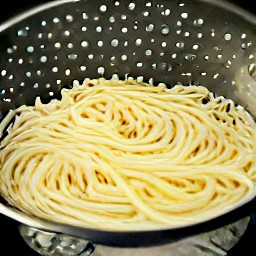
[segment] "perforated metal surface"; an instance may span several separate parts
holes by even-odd
[[[179,0],[166,1],[162,0],[152,1],[116,1],[75,0],[71,1],[56,1],[46,4],[0,26],[0,54],[1,58],[0,69],[0,106],[1,116],[5,115],[8,110],[25,103],[30,105],[38,94],[46,101],[59,96],[60,87],[71,85],[74,79],[81,80],[86,77],[95,78],[101,76],[109,77],[116,72],[121,78],[128,74],[134,77],[141,76],[155,83],[164,82],[171,86],[178,82],[185,84],[202,84],[218,94],[232,98],[254,112],[250,103],[253,90],[249,91],[247,79],[244,85],[240,70],[244,65],[246,73],[250,64],[255,62],[256,25],[255,17],[221,1]],[[237,93],[238,87],[243,88],[242,93]],[[248,92],[245,98],[245,88]]]

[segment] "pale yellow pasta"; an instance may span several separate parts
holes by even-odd
[[[0,156],[0,191],[3,198],[12,205],[29,214],[52,221],[84,227],[118,230],[144,230],[185,226],[211,219],[229,211],[247,202],[255,196],[256,168],[256,125],[252,117],[240,106],[235,105],[233,101],[220,96],[216,96],[204,86],[192,86],[176,85],[168,90],[164,84],[155,86],[129,78],[123,80],[98,78],[100,79],[85,79],[82,84],[74,83],[71,89],[62,89],[61,98],[43,104],[38,96],[33,106],[24,105],[10,112],[2,122],[0,128],[2,136]]]

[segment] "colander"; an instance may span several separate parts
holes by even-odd
[[[222,95],[233,100],[244,107],[256,118],[256,67],[256,51],[256,17],[251,13],[229,2],[221,0],[139,0],[133,1],[101,0],[60,0],[45,3],[28,10],[0,24],[0,120],[11,110],[23,104],[31,105],[39,95],[44,103],[48,102],[52,99],[60,98],[60,90],[64,87],[70,88],[74,80],[82,81],[86,78],[111,77],[117,74],[121,80],[129,76],[155,84],[164,83],[170,87],[178,83],[204,86],[218,95]],[[248,224],[247,217],[252,215],[256,208],[256,198],[248,203],[216,219],[185,228],[138,232],[114,232],[82,228],[45,221],[25,214],[9,206],[2,200],[0,212],[21,223],[20,231],[24,238],[29,239],[35,244],[35,236],[30,234],[39,234],[47,241],[49,233],[78,239],[102,245],[106,248],[114,247],[129,247],[134,256],[138,247],[158,246],[154,255],[170,255],[159,252],[165,246],[190,237],[211,232],[220,228],[228,229],[238,221]],[[53,254],[44,252],[44,255],[76,255],[72,251]],[[83,255],[104,255],[94,253],[91,245]],[[126,255],[115,248],[109,255]]]

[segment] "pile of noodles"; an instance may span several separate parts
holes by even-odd
[[[76,83],[69,89],[62,89],[60,100],[53,100],[44,105],[37,97],[34,106],[23,106],[11,111],[2,122],[0,126],[2,135],[7,128],[8,134],[2,138],[0,156],[0,193],[11,205],[34,216],[62,223],[76,225],[83,227],[92,227],[121,230],[137,230],[184,226],[210,219],[227,212],[252,199],[256,193],[255,185],[256,179],[256,125],[252,117],[241,106],[237,106],[232,100],[220,96],[216,96],[205,87],[177,85],[168,90],[164,84],[155,86],[129,78],[123,80],[98,78],[100,79],[85,79],[81,85]]]

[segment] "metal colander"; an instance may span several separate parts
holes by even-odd
[[[246,108],[256,118],[256,106],[254,102],[256,98],[255,64],[256,50],[256,16],[228,2],[221,0],[145,0],[127,1],[107,0],[103,1],[91,0],[60,0],[49,2],[26,11],[0,25],[0,120],[11,110],[23,104],[33,104],[36,97],[40,96],[43,102],[48,102],[54,98],[59,98],[61,88],[71,86],[74,80],[83,81],[85,77],[96,78],[103,76],[110,79],[116,73],[121,79],[130,76],[155,84],[164,82],[170,87],[176,83],[202,85],[219,95],[227,97]],[[23,223],[39,228],[61,232],[92,240],[101,243],[115,245],[146,245],[169,241],[172,236],[180,237],[184,230],[180,230],[152,232],[122,233],[100,232],[96,230],[82,229],[50,223],[27,217],[12,209],[2,205],[1,212]],[[249,213],[245,208],[221,221],[206,223],[209,229],[226,224],[244,217]],[[196,227],[193,232],[207,230]],[[191,234],[191,230],[186,229],[185,233]]]
[[[1,87],[0,96],[1,116],[5,115],[8,110],[24,103],[29,104],[34,102],[35,97],[39,95],[46,101],[58,97],[61,87],[70,85],[74,79],[82,80],[86,77],[95,78],[103,75],[108,78],[115,73],[122,77],[129,75],[134,77],[143,76],[145,80],[153,79],[154,83],[163,82],[171,86],[178,82],[185,84],[201,84],[207,87],[212,91],[235,100],[246,107],[252,101],[247,99],[255,95],[255,88],[249,92],[248,79],[241,76],[241,68],[245,67],[245,73],[255,63],[256,23],[256,18],[250,14],[222,0],[218,1],[204,0],[187,0],[125,1],[66,0],[50,2],[28,11],[15,18],[8,21],[0,26],[0,46],[1,62],[0,71]],[[247,91],[241,91],[241,87],[246,87]],[[244,84],[241,80],[247,79]]]

